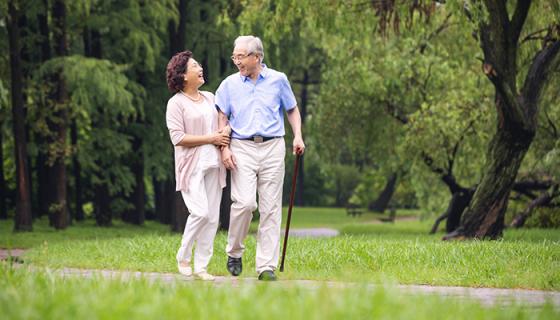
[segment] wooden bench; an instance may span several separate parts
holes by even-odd
[[[362,208],[355,204],[347,204],[346,208],[347,214],[354,217],[354,216],[358,216],[362,214],[363,212]]]

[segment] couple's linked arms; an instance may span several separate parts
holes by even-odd
[[[218,147],[228,146],[230,141],[230,132],[231,130],[229,126],[225,126],[225,127],[211,134],[205,135],[193,135],[185,134],[181,140],[177,145],[187,147],[193,147],[208,144],[212,144]]]
[[[305,149],[305,145],[302,137],[301,124],[301,115],[297,106],[286,113],[294,135],[293,146],[293,154],[303,155]],[[229,147],[229,145],[226,145],[221,148],[222,152],[222,161],[224,165],[227,169],[234,170],[236,167],[236,161],[234,156]],[[220,111],[219,112],[219,128],[229,128],[227,116]]]

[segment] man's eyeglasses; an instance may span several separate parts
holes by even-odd
[[[234,62],[239,60],[239,61],[244,59],[254,54],[255,53],[251,53],[244,55],[238,54],[240,55],[233,55],[231,56],[231,60],[234,61]]]

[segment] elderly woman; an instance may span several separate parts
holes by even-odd
[[[169,90],[175,93],[167,102],[166,121],[172,143],[174,147],[175,163],[176,191],[181,191],[183,199],[190,213],[185,228],[180,247],[176,256],[179,272],[187,277],[194,276],[203,280],[215,280],[207,271],[207,267],[213,253],[213,244],[219,220],[219,209],[226,173],[221,160],[218,148],[229,144],[229,127],[218,131],[218,115],[214,102],[214,95],[206,91],[199,91],[200,86],[204,84],[203,68],[192,56],[191,51],[184,51],[173,55],[167,66],[167,82]],[[191,265],[193,246],[196,246],[194,257],[194,273]]]

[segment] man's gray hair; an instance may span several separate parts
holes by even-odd
[[[258,54],[260,58],[260,62],[262,63],[264,59],[264,54],[262,41],[257,37],[250,35],[246,36],[238,36],[234,42],[234,47],[238,46],[239,45],[245,45],[248,51],[248,54],[253,53],[254,53]]]

